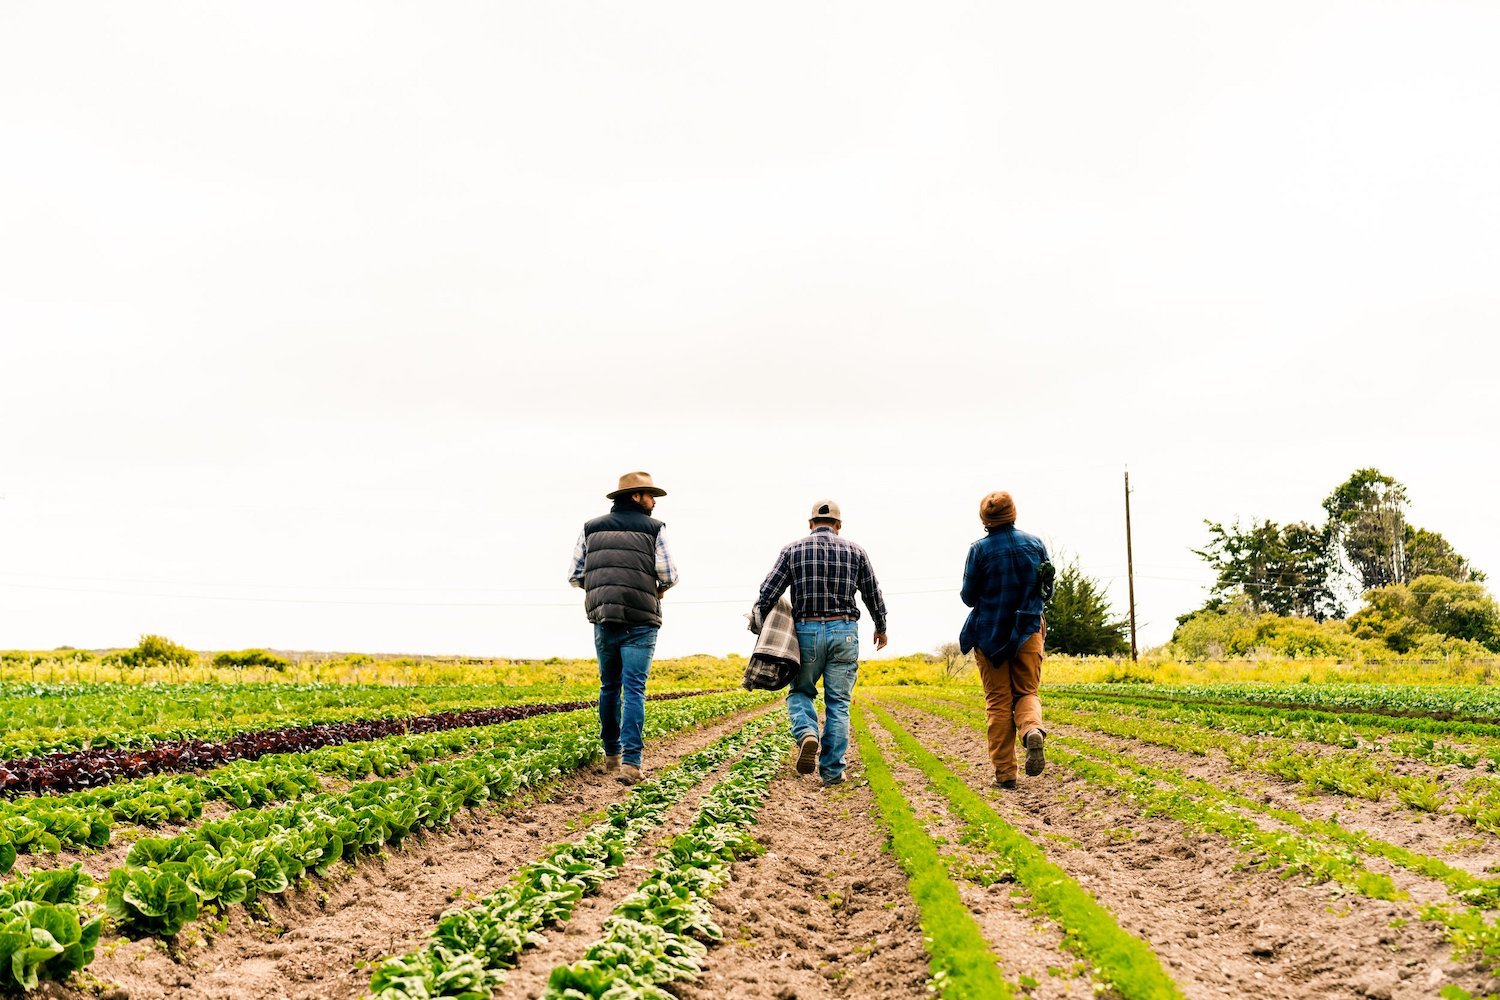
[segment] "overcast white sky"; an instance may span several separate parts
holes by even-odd
[[[4,4],[0,35],[0,648],[127,645],[150,630],[196,646],[589,656],[592,636],[565,570],[574,537],[622,472],[643,467],[671,492],[657,507],[682,568],[657,653],[749,651],[741,614],[780,545],[804,531],[808,503],[825,494],[843,503],[846,535],[866,545],[888,594],[892,652],[927,650],[955,636],[964,614],[956,587],[983,493],[1010,488],[1023,526],[1078,557],[1125,608],[1121,470],[1131,467],[1142,644],[1157,644],[1204,597],[1203,518],[1315,518],[1321,498],[1355,468],[1372,464],[1409,485],[1414,522],[1440,531],[1484,569],[1500,575],[1495,338],[1500,322],[1500,8],[1490,2],[389,4],[363,3]]]

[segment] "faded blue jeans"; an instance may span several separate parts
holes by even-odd
[[[814,703],[819,678],[823,680],[825,715],[818,766],[820,776],[826,781],[841,779],[848,742],[850,702],[858,670],[858,640],[857,623],[853,621],[805,622],[795,625],[801,653],[801,667],[791,685],[787,701],[794,742],[800,742],[806,735],[819,735],[818,719]]]
[[[606,755],[620,755],[624,764],[640,767],[642,757],[645,691],[658,631],[655,626],[633,627],[615,623],[595,624],[595,642],[600,675],[599,713],[603,748]]]

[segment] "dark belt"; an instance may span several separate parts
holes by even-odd
[[[818,622],[851,621],[855,620],[852,616],[842,615],[836,616],[807,616],[797,619],[797,621]]]

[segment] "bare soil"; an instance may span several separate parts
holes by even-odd
[[[1016,792],[990,790],[992,774],[981,733],[893,703],[887,706],[930,750],[963,762],[959,773],[971,787],[989,796],[1002,816],[1044,847],[1049,857],[1115,913],[1122,927],[1148,941],[1189,997],[1404,998],[1433,996],[1441,985],[1452,983],[1478,994],[1500,987],[1471,963],[1455,962],[1438,926],[1420,922],[1411,903],[1377,901],[1243,867],[1247,857],[1220,838],[1192,833],[1171,818],[1143,816],[1120,797],[1093,787],[1055,763],[1040,778],[1023,778]],[[1140,755],[1142,745],[1130,744],[1131,755]]]
[[[927,998],[928,958],[905,878],[874,819],[875,806],[860,762],[852,758],[842,785],[825,790],[815,776],[801,777],[793,771],[789,746],[787,770],[774,780],[755,833],[765,853],[736,863],[731,881],[713,900],[716,917],[726,939],[708,952],[703,977],[696,983],[674,984],[672,990],[685,1000],[723,1000],[727,998],[772,998],[776,1000],[811,1000],[815,998]]]
[[[519,867],[540,857],[550,846],[576,837],[603,809],[627,796],[629,790],[594,765],[559,779],[532,795],[503,805],[462,812],[447,830],[414,837],[400,849],[364,858],[353,868],[336,868],[327,879],[315,879],[280,897],[271,897],[258,915],[245,907],[233,907],[216,928],[206,919],[187,926],[170,947],[154,940],[102,942],[97,959],[75,986],[55,989],[51,995],[69,1000],[102,994],[120,1000],[203,998],[207,1000],[304,1000],[359,996],[367,991],[372,963],[420,945],[438,918],[458,899],[486,895],[507,881]],[[647,766],[664,766],[705,746],[767,707],[750,710],[647,747]]]

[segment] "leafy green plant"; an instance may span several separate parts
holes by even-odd
[[[102,926],[102,917],[82,920],[76,906],[22,900],[0,909],[0,990],[35,989],[41,980],[61,980],[92,962]]]
[[[106,905],[108,914],[121,929],[145,935],[172,937],[188,922],[196,918],[198,911],[198,897],[176,871],[142,869],[130,870],[116,869],[111,875],[107,886]]]

